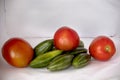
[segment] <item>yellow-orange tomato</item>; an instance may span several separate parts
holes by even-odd
[[[29,62],[32,60],[34,53],[32,48],[30,44],[24,40],[20,38],[12,38],[7,41],[5,43],[2,48],[2,55],[3,57],[7,62],[8,63],[13,66],[16,67],[24,67],[28,66]]]
[[[64,26],[60,28],[55,32],[54,37],[54,44],[57,49],[65,50],[66,51],[76,49],[74,48],[78,47],[80,39],[79,36],[76,31],[68,27]]]

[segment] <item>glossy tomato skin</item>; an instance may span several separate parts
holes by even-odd
[[[92,57],[98,60],[102,61],[106,61],[110,59],[115,53],[116,52],[116,48],[114,43],[111,39],[106,36],[99,36],[95,38],[91,43],[89,47],[89,52]]]
[[[55,32],[54,37],[54,44],[57,49],[60,49],[66,51],[75,49],[79,44],[80,39],[79,36],[76,31],[66,26],[64,26],[60,28]]]
[[[2,48],[2,55],[3,57],[7,62],[8,63],[13,66],[16,67],[24,67],[28,66],[29,62],[32,60],[34,53],[32,48],[30,44],[24,40],[20,38],[12,38],[10,39],[4,43],[3,47]]]

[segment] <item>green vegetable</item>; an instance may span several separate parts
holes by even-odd
[[[78,55],[73,59],[72,66],[75,68],[81,68],[87,65],[88,65],[89,61],[90,63],[91,57],[89,54],[85,54],[83,53]]]
[[[38,56],[32,61],[31,61],[29,66],[33,68],[39,68],[46,67],[53,58],[59,55],[64,51],[61,50],[52,50],[54,51],[50,51],[45,53]]]
[[[46,40],[38,44],[34,49],[35,55],[37,56],[41,54],[45,53],[49,51],[53,48],[53,39],[49,39],[47,40]]]
[[[57,71],[65,69],[69,67],[70,65],[71,67],[71,63],[74,56],[69,54],[62,54],[64,55],[60,55],[54,58],[47,67],[48,70],[53,71]]]
[[[69,52],[71,54],[78,54],[83,53],[87,53],[87,49],[82,47],[78,47],[80,48],[76,48],[76,49]]]
[[[84,43],[81,39],[78,47],[84,47]]]

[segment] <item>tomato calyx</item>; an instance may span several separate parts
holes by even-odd
[[[108,45],[105,46],[105,51],[109,53],[111,52],[111,47]]]

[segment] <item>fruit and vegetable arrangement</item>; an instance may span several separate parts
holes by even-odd
[[[85,43],[81,40],[77,32],[71,28],[64,26],[63,26],[56,31],[53,37],[53,38],[45,40],[41,42],[39,42],[33,49],[32,47],[28,42],[21,38],[12,38],[6,41],[3,46],[2,49],[2,55],[4,59],[5,59],[7,63],[15,67],[23,68],[28,66],[32,68],[45,68],[49,70],[50,71],[58,71],[66,69],[72,66],[72,67],[76,69],[85,67],[86,66],[92,61],[91,58],[93,58],[96,60],[102,61],[106,61],[110,60],[115,53],[116,52],[116,48],[114,43],[109,37],[105,36],[98,36],[95,38],[93,40],[90,44],[88,50],[84,45]]]

